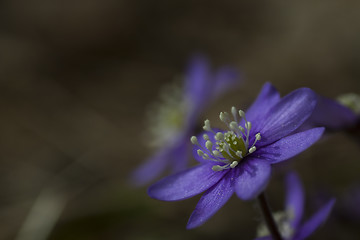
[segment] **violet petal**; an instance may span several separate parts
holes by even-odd
[[[287,175],[286,180],[286,207],[287,211],[291,211],[294,215],[294,217],[291,222],[293,229],[297,229],[298,228],[303,215],[304,209],[304,193],[302,184],[297,174],[293,172],[292,172]]]
[[[230,170],[219,182],[205,192],[199,201],[195,209],[191,215],[187,225],[187,229],[191,229],[200,226],[216,213],[228,200],[232,195],[234,191],[234,186],[233,188],[235,176],[234,175],[235,171]]]
[[[275,87],[271,84],[269,83],[265,83],[262,88],[257,98],[254,102],[246,112],[246,117],[248,121],[252,122],[253,126],[256,127],[261,124],[263,117],[268,111],[270,109],[277,103],[280,101],[280,96],[278,92]]]
[[[256,198],[265,188],[270,178],[271,172],[271,167],[268,161],[258,159],[250,157],[246,157],[246,162],[240,163],[241,165],[235,168],[239,177],[236,180],[235,187],[235,191],[238,197],[243,200],[250,200]]]
[[[298,231],[294,239],[298,240],[302,240],[305,239],[311,235],[321,224],[325,222],[332,209],[334,204],[335,204],[335,199],[332,199],[317,212],[305,223],[304,223],[302,227],[298,229]]]
[[[322,135],[325,129],[326,128],[314,128],[309,130],[297,133],[283,138],[267,146],[262,147],[257,150],[253,155],[262,158],[269,159],[273,163],[277,163],[288,159],[300,153],[308,148],[317,141]]]
[[[259,130],[263,139],[259,142],[259,146],[263,146],[271,143],[283,137],[288,135],[294,131],[301,126],[303,122],[309,118],[313,111],[316,105],[316,95],[311,89],[305,88],[301,88],[292,92],[281,99],[275,106],[270,109],[264,118],[267,119],[263,123]]]
[[[166,151],[162,151],[151,157],[145,162],[136,168],[134,172],[132,172],[132,174],[130,178],[131,179],[131,183],[135,184],[136,186],[140,186],[145,184],[153,180],[160,175],[161,171],[162,173],[168,165],[169,162],[168,159],[170,156],[171,152],[168,148]]]
[[[174,201],[189,198],[202,192],[210,188],[222,178],[227,171],[216,172],[211,169],[212,164],[202,164],[183,171],[173,175],[166,177],[149,187],[148,192],[149,196],[156,199],[160,200],[169,201]]]

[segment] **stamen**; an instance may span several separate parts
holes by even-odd
[[[237,122],[233,121],[229,124],[230,129],[234,131],[234,133],[235,131],[237,135],[241,136],[241,130],[240,130]]]
[[[237,118],[237,109],[233,106],[231,109],[231,111],[235,121],[237,122],[238,121]]]
[[[238,130],[238,126],[237,122],[233,121],[232,122],[231,121],[229,125],[230,129],[232,129],[234,131]]]
[[[224,140],[224,136],[222,132],[217,132],[215,136],[215,139],[218,141]]]
[[[256,148],[257,147],[253,146],[248,150],[250,154],[254,152],[255,150],[256,152]]]
[[[220,112],[220,113],[219,117],[221,121],[228,125],[230,121],[229,114],[226,112]]]
[[[238,161],[234,161],[230,164],[230,168],[234,168],[238,165]]]
[[[209,140],[209,136],[207,134],[203,134],[203,138],[205,141]]]
[[[255,135],[256,141],[261,140],[261,136],[260,133],[258,133]]]
[[[249,137],[251,126],[251,122],[247,121],[246,120],[245,116],[244,118],[246,122],[245,125],[246,130],[247,129],[246,138],[245,145],[247,149],[249,145]]]
[[[207,140],[205,145],[207,149],[211,152],[212,151],[212,147],[213,145],[211,141],[209,140]]]
[[[240,117],[245,119],[245,112],[241,110],[239,110],[239,115]]]
[[[238,126],[239,130],[245,135],[246,135],[245,129],[241,126]]]
[[[213,150],[212,152],[214,156],[219,157],[221,156],[220,152],[216,150]]]
[[[192,144],[197,145],[199,145],[198,141],[196,136],[192,136],[190,139]]]
[[[219,165],[214,165],[212,168],[213,171],[221,171],[225,169],[221,166]]]
[[[203,128],[205,131],[209,131],[212,132],[212,130],[210,124],[210,119],[209,121],[208,119],[204,121],[204,125]]]
[[[227,142],[224,142],[223,149],[230,157],[231,155],[230,150],[232,150],[233,151]]]
[[[204,121],[204,130],[213,132],[216,142],[210,140],[209,134],[203,134],[203,139],[205,140],[205,144],[199,145],[200,148],[197,152],[202,158],[217,162],[223,163],[225,165],[214,165],[211,170],[217,171],[221,171],[226,169],[235,168],[243,158],[257,150],[255,144],[262,138],[260,133],[255,134],[255,138],[250,148],[249,145],[250,133],[252,126],[251,122],[247,121],[244,111],[241,110],[237,111],[236,108],[232,106],[231,113],[234,119],[230,119],[229,113],[225,112],[221,112],[219,115],[220,120],[226,124],[229,129],[227,132],[214,132],[211,128],[209,119]],[[191,139],[192,144],[198,145],[198,140],[194,135]],[[240,126],[239,120],[240,121],[239,117],[244,118],[244,125]],[[237,117],[237,112],[240,114]]]
[[[255,136],[255,140],[252,145],[251,147],[255,147],[253,146],[255,145],[257,141],[261,139],[261,137],[260,133],[257,133]]]
[[[199,149],[198,148],[197,153],[200,157],[203,157],[204,153],[201,149]]]
[[[251,122],[246,122],[245,124],[245,128],[249,131],[250,131],[252,124],[251,126]]]

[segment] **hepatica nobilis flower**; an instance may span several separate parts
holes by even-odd
[[[132,182],[138,185],[144,184],[154,179],[159,175],[169,166],[176,172],[185,168],[191,151],[191,146],[188,140],[194,132],[198,117],[209,104],[220,95],[224,93],[231,88],[235,87],[239,82],[239,75],[233,68],[227,67],[223,67],[213,74],[210,72],[209,65],[205,58],[198,56],[192,59],[185,77],[184,86],[181,87],[174,85],[164,88],[161,101],[152,108],[150,112],[149,125],[149,136],[147,141],[154,150],[155,154],[146,161],[146,162],[136,169],[132,176]]]
[[[303,223],[302,222],[303,215],[304,211],[304,193],[302,185],[296,173],[289,173],[286,178],[286,189],[285,210],[282,212],[278,212],[274,214],[274,219],[277,225],[279,231],[284,240],[301,240],[305,239],[311,235],[321,224],[325,222],[332,209],[336,199],[331,199],[325,204],[309,219]],[[258,238],[255,240],[269,240],[273,239],[264,223],[258,227],[257,232]]]
[[[189,220],[187,228],[193,228],[202,224],[220,209],[235,192],[240,199],[247,200],[255,199],[265,188],[271,175],[271,165],[275,164],[290,158],[305,150],[319,139],[323,132],[324,128],[315,128],[292,134],[311,114],[316,104],[316,96],[313,91],[307,88],[302,88],[294,91],[281,99],[273,85],[266,83],[256,100],[246,113],[242,111],[238,111],[233,107],[230,114],[225,112],[220,114],[220,119],[225,123],[227,130],[219,131],[212,128],[209,119],[205,121],[204,128],[205,132],[198,137],[191,137],[191,141],[194,145],[194,157],[199,161],[200,165],[165,178],[156,183],[149,188],[148,193],[153,198],[166,201],[173,201],[186,199],[205,191]]]

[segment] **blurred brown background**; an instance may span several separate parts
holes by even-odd
[[[194,198],[182,202],[168,203],[152,200],[146,194],[146,187],[133,189],[126,180],[130,172],[150,154],[143,142],[146,106],[157,98],[159,87],[184,73],[187,61],[192,54],[200,52],[208,56],[214,67],[229,63],[243,73],[244,83],[238,92],[231,92],[205,113],[214,120],[218,112],[235,105],[245,109],[255,97],[264,82],[270,81],[284,94],[298,87],[307,86],[331,98],[343,93],[360,91],[360,2],[336,0],[324,1],[187,1],[89,0],[13,0],[0,2],[0,103],[2,115],[0,122],[0,154],[1,158],[0,179],[0,239],[186,239],[253,239],[260,214],[252,202],[243,203],[235,197],[209,221],[203,227],[190,231],[185,230],[186,222],[198,199]],[[298,157],[294,163],[303,179],[309,197],[320,185],[329,188],[331,192],[341,195],[349,184],[359,178],[359,146],[343,133],[336,133]],[[355,224],[330,220],[325,227],[317,232],[313,239],[359,239],[359,231]],[[281,177],[275,176],[268,193],[275,210],[281,210],[283,197]]]

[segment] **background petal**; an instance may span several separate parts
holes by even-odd
[[[318,96],[318,101],[314,111],[310,118],[304,123],[308,126],[323,126],[329,129],[334,130],[338,130],[344,128],[348,128],[356,124],[359,118],[351,109],[342,105],[336,101],[322,96]]]
[[[269,110],[264,118],[263,125],[259,129],[260,134],[261,132],[262,140],[257,144],[260,146],[266,145],[278,140],[283,137],[288,135],[294,131],[303,124],[303,122],[309,118],[313,111],[316,105],[316,94],[311,90],[307,88],[301,88],[294,91],[287,95],[283,98],[274,106]]]
[[[162,173],[168,165],[169,162],[168,159],[170,157],[171,151],[168,150],[164,151],[158,152],[153,156],[146,161],[134,170],[134,171],[131,175],[130,180],[131,184],[133,184],[137,186],[140,186],[152,181]]]
[[[263,158],[268,159],[273,163],[277,163],[288,159],[300,153],[308,148],[313,144],[320,139],[325,129],[326,128],[314,128],[309,130],[297,133],[283,138],[267,146],[262,147],[255,151],[253,155],[259,158]]]
[[[232,195],[234,191],[234,183],[235,175],[234,177],[235,171],[233,170],[227,171],[227,175],[223,177],[220,181],[211,188],[205,192],[199,201],[195,209],[191,215],[187,225],[187,229],[191,229],[200,226],[216,213],[228,200]]]
[[[334,204],[335,204],[335,199],[332,199],[315,214],[300,228],[299,228],[295,238],[296,240],[300,240],[305,239],[311,235],[321,224],[325,222],[332,209]]]
[[[185,84],[185,93],[187,98],[189,98],[191,103],[196,102],[198,102],[197,99],[201,99],[205,96],[204,95],[206,89],[207,83],[210,77],[210,73],[209,64],[207,60],[204,56],[200,55],[196,55],[190,60],[187,71],[186,75]]]
[[[212,92],[212,96],[215,98],[228,91],[240,84],[241,80],[240,81],[240,76],[237,70],[233,68],[229,67],[223,67],[217,71],[215,76],[214,83],[214,88]]]
[[[298,228],[303,215],[304,209],[304,193],[302,184],[297,174],[293,172],[291,172],[287,174],[286,179],[286,210],[291,211],[294,215],[294,219],[293,217],[291,226],[292,225],[293,229],[297,229]]]
[[[216,172],[211,169],[212,165],[210,164],[202,164],[192,168],[164,178],[156,183],[149,187],[148,194],[153,198],[166,201],[173,201],[185,199],[191,197],[200,193],[206,190],[212,186],[220,180],[224,175],[227,171]]]
[[[188,167],[189,160],[191,156],[191,147],[192,149],[191,143],[188,136],[183,136],[177,144],[175,144],[174,148],[170,157],[171,166],[174,173],[176,173],[185,169]]]
[[[243,200],[250,200],[256,198],[266,187],[270,177],[271,173],[271,167],[269,162],[250,157],[246,157],[246,162],[235,168],[237,170],[237,174],[238,178],[236,180],[235,187],[235,191],[238,197]]]

